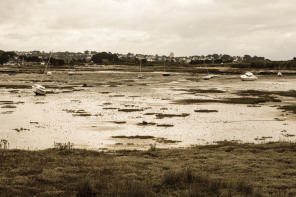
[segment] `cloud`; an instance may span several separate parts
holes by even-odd
[[[50,51],[53,47],[58,50],[79,51],[89,49],[99,51],[146,53],[151,54],[163,54],[167,55],[173,50],[177,56],[214,53],[227,53],[231,55],[242,55],[246,54],[264,56],[273,59],[289,59],[295,56],[295,43],[296,21],[295,12],[296,2],[291,0],[196,0],[90,0],[86,1],[78,0],[0,0],[0,48],[4,50],[29,50],[36,49]]]

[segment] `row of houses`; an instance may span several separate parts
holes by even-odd
[[[198,55],[193,56],[175,57],[172,51],[168,56],[162,55],[155,55],[135,54],[131,53],[123,54],[116,53],[119,59],[123,60],[130,60],[130,61],[134,60],[139,59],[143,60],[144,59],[148,62],[157,62],[166,61],[183,63],[188,64],[193,61],[210,61],[214,62],[216,60],[221,60],[221,62],[240,62],[245,61],[254,60],[264,60],[264,57],[260,57],[254,56],[253,58],[247,54],[243,57],[239,56],[232,56],[224,54],[214,54],[205,56],[203,55],[200,56]],[[83,52],[67,52],[69,51],[61,52],[54,52],[50,53],[42,51],[16,52],[17,55],[22,56],[22,55],[27,56],[36,56],[42,59],[47,59],[51,54],[53,58],[59,59],[63,59],[65,62],[70,61],[73,59],[84,59],[88,62],[91,61],[91,57],[98,53],[95,51],[89,51],[87,50]]]
[[[135,54],[129,53],[127,54],[117,54],[117,56],[121,59],[146,59],[148,63],[149,62],[169,61],[182,63],[186,63],[188,64],[193,61],[199,61],[197,60],[206,61],[213,61],[218,60],[234,62],[240,62],[244,61],[244,57],[237,56],[223,55],[222,54],[218,55],[218,54],[203,56],[192,56],[186,57],[188,56],[182,57],[174,57],[171,52],[170,56],[166,56],[162,55],[163,56],[155,55],[151,55]]]
[[[61,52],[56,52],[32,51],[16,51],[15,53],[19,56],[27,56],[27,57],[31,56],[35,56],[41,59],[47,59],[51,54],[51,57],[58,59],[61,59],[65,61],[69,61],[73,59],[83,59],[90,60],[92,56],[93,55],[97,53],[98,52],[93,51],[89,52],[90,51],[85,51],[84,53],[80,52],[67,52],[69,51]]]

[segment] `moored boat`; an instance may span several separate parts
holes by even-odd
[[[213,78],[218,77],[218,75],[206,75],[208,76],[204,76],[203,79],[204,80],[209,80]]]
[[[45,96],[46,95],[46,91],[44,86],[38,84],[34,84],[32,87],[32,89],[36,96],[37,95],[41,95]],[[50,76],[53,73],[49,72],[46,72],[49,65],[52,54],[52,52],[51,52],[49,57],[48,62],[45,68],[44,72],[42,76],[41,83],[43,80],[43,76],[44,78],[45,73]]]
[[[161,74],[164,76],[170,76],[170,73],[168,72],[166,72],[165,65],[165,59],[164,61],[164,72]]]
[[[38,84],[34,84],[32,87],[33,91],[35,94],[36,95],[40,95],[44,96],[46,93],[45,87]]]
[[[253,81],[258,79],[259,78],[254,75],[252,75],[254,74],[250,72],[246,72],[245,74],[240,76],[241,80],[244,81]]]
[[[140,73],[138,75],[139,80],[140,79],[144,77],[143,73],[142,75],[141,66],[141,61],[143,60],[140,60]]]
[[[170,73],[166,72],[161,74],[164,76],[170,76]]]

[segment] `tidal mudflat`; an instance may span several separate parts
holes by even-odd
[[[203,74],[174,73],[170,76],[164,77],[161,73],[155,72],[144,73],[144,78],[138,80],[137,73],[129,72],[97,71],[93,72],[81,71],[69,76],[63,71],[53,71],[51,76],[46,76],[41,82],[41,74],[35,74],[22,73],[12,76],[5,74],[1,74],[0,85],[0,129],[1,139],[7,139],[10,148],[14,148],[34,150],[52,148],[55,142],[65,143],[69,142],[73,143],[75,148],[84,148],[94,150],[105,150],[132,149],[145,150],[153,146],[162,148],[181,147],[210,144],[225,140],[230,141],[259,143],[271,141],[295,141],[296,130],[295,101],[296,94],[295,89],[296,78],[292,76],[284,76],[280,78],[276,76],[259,76],[258,81],[241,81],[238,75],[221,75],[210,80],[202,80]],[[35,96],[30,88],[35,83],[40,83],[46,87],[48,92],[46,96]]]

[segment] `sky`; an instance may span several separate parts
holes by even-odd
[[[9,51],[25,51],[38,50],[48,52],[52,50],[59,51],[82,52],[86,50],[101,52],[146,54],[151,55],[168,55],[173,51],[176,57],[197,55],[220,54],[226,54],[234,56],[242,56],[246,54],[253,56],[261,56],[273,60],[289,60],[296,56],[296,0],[291,0],[0,0],[0,50]]]

